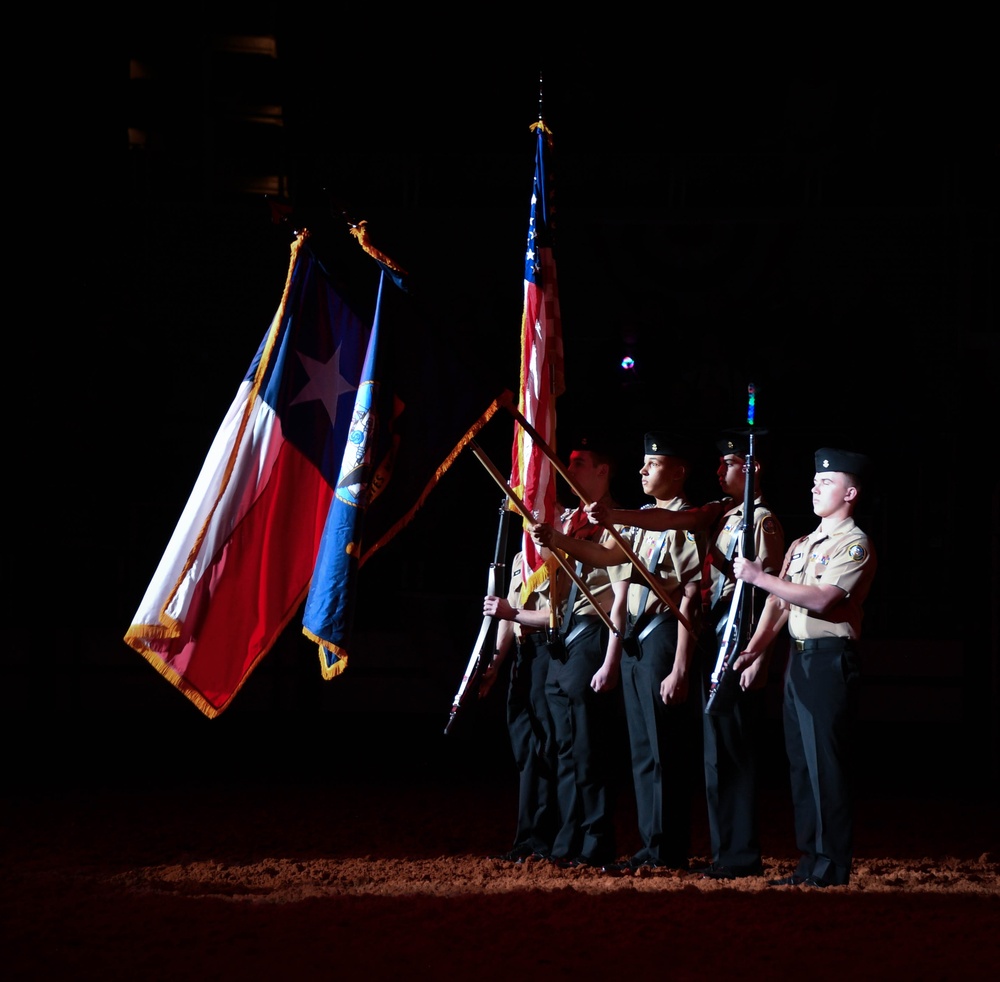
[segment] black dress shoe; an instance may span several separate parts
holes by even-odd
[[[508,852],[498,856],[490,857],[497,860],[518,864],[522,864],[529,861],[540,861],[549,858],[541,853],[531,851],[522,847],[513,849]]]
[[[670,870],[687,871],[687,864],[660,863],[650,859],[642,860],[633,857],[627,860],[609,864],[601,867],[601,872],[610,875],[644,875],[656,872],[664,872]]]
[[[707,867],[697,870],[703,877],[721,880],[728,880],[754,876],[760,876],[764,873],[762,867],[744,866],[728,866],[714,863]]]
[[[524,861],[532,852],[522,847],[513,849],[503,854],[489,857],[492,859],[506,862],[519,863]]]
[[[630,875],[634,872],[635,868],[630,860],[618,861],[606,864],[600,867],[600,872],[607,875],[619,876]]]
[[[596,868],[594,864],[580,857],[574,858],[560,858],[553,861],[558,868],[563,869]]]
[[[635,856],[627,859],[611,863],[606,864],[600,868],[602,873],[613,875],[631,875],[641,868],[645,868],[653,864],[649,861],[638,860]]]
[[[536,851],[529,854],[521,859],[516,861],[520,863],[551,861],[551,857]]]
[[[676,872],[681,872],[688,873],[689,869],[686,862],[658,862],[651,860],[646,860],[635,867],[634,872],[637,875],[644,875],[657,873]]]
[[[812,887],[823,888],[833,885],[826,880],[820,877],[810,876],[803,881],[804,885]]]
[[[798,874],[792,874],[789,876],[777,879],[767,880],[769,886],[794,886],[807,882],[808,879]]]

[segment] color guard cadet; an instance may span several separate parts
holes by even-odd
[[[852,750],[860,682],[859,643],[864,604],[877,568],[876,554],[867,535],[856,525],[853,515],[870,462],[863,454],[825,447],[816,452],[812,492],[813,512],[821,518],[817,530],[790,545],[779,576],[765,572],[759,560],[735,559],[734,576],[770,594],[752,639],[734,662],[734,670],[743,670],[765,655],[780,630],[787,625],[790,641],[784,688],[784,726],[794,812],[796,840],[801,856],[794,874],[768,882],[776,886],[803,884],[818,887],[848,884],[853,854]]]
[[[491,688],[512,645],[516,646],[515,660],[511,669],[506,708],[506,719],[519,779],[518,811],[513,846],[508,852],[496,858],[518,863],[528,860],[546,860],[552,858],[552,847],[560,822],[556,783],[556,750],[554,730],[545,695],[545,686],[550,658],[546,641],[550,615],[544,588],[532,593],[521,603],[523,553],[518,552],[513,561],[510,587],[506,598],[489,595],[484,598],[483,614],[499,618],[495,651],[480,683],[479,697],[484,698]]]
[[[696,625],[700,611],[699,589],[707,545],[704,532],[626,528],[619,530],[634,556],[644,565],[673,605],[664,602],[616,539],[611,538],[600,545],[553,532],[551,526],[538,525],[531,532],[539,544],[564,550],[579,561],[606,566],[615,593],[611,616],[619,634],[610,634],[603,670],[595,676],[594,687],[611,685],[620,671],[630,748],[640,847],[630,858],[601,867],[606,872],[619,875],[658,869],[688,869],[693,778],[691,752],[695,721],[689,697],[696,646],[695,634],[675,615],[678,610],[688,625]],[[688,442],[667,433],[649,432],[644,437],[645,456],[640,474],[644,493],[655,499],[650,508],[685,510],[691,507],[683,493],[692,455]]]

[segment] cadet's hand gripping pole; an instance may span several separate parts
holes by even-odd
[[[693,633],[690,623],[664,589],[662,581],[641,562],[619,531],[614,526],[608,525],[607,529],[637,570],[638,569],[660,601],[672,611],[677,619],[688,631]],[[584,503],[590,503],[585,495],[574,483],[570,475],[559,459],[538,433],[513,404],[509,392],[506,398],[501,401],[550,461],[572,490]],[[532,516],[527,516],[530,522],[535,520]]]
[[[525,504],[509,485],[486,454],[482,450],[474,439],[469,442],[470,448],[499,486],[503,488],[510,499],[524,518],[533,524],[535,520]],[[600,603],[577,572],[574,565],[566,560],[557,550],[550,550],[552,554],[593,606],[595,610],[615,636],[620,636],[620,633],[605,610],[601,607]]]

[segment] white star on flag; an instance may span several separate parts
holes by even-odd
[[[309,381],[290,403],[290,405],[305,403],[311,401],[322,401],[332,425],[336,417],[337,405],[340,395],[356,391],[356,387],[340,373],[340,345],[335,352],[327,362],[321,362],[299,351],[298,356],[309,377]]]

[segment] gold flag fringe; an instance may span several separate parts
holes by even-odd
[[[222,705],[217,707],[164,660],[163,656],[148,645],[148,641],[173,639],[180,635],[181,625],[167,613],[167,609],[198,557],[209,528],[232,476],[252,410],[267,366],[271,358],[280,324],[284,317],[290,292],[293,271],[299,252],[310,236],[308,229],[304,229],[297,234],[291,248],[285,286],[279,308],[273,319],[255,377],[243,408],[243,414],[215,501],[196,538],[180,575],[161,607],[158,624],[132,624],[124,636],[125,643],[142,655],[155,670],[172,684],[207,717],[215,718],[229,706],[260,661],[270,650],[308,593],[306,588],[245,673],[240,682]]]
[[[269,652],[287,627],[306,598],[308,591],[308,585],[291,604],[286,614],[275,627],[270,636],[237,685],[221,705],[216,705],[164,660],[163,656],[143,643],[143,636],[134,625],[125,638],[126,643],[135,650],[165,679],[187,698],[208,718],[215,718],[228,708],[247,682],[258,665]],[[145,632],[145,637],[162,638],[176,636],[151,630]]]
[[[359,560],[359,569],[381,548],[412,520],[413,516],[424,503],[427,497],[460,454],[479,433],[486,424],[505,404],[513,396],[508,389],[502,394],[494,399],[481,415],[468,429],[445,459],[436,469],[432,477],[416,501],[399,520],[386,531],[376,542],[365,548]]]
[[[348,655],[347,651],[334,643],[326,641],[303,626],[302,631],[303,635],[318,645],[318,654],[322,676],[324,680],[329,680],[338,676],[346,670],[348,662]],[[333,654],[337,659],[332,666],[328,664],[327,653]]]

